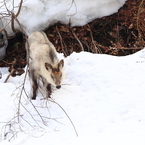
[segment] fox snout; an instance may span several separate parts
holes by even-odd
[[[57,89],[60,89],[61,87],[61,85],[56,86]]]

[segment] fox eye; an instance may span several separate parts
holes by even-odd
[[[52,75],[51,76],[51,77],[54,81],[54,76]]]

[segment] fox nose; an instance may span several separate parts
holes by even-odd
[[[61,85],[55,87],[58,89],[62,88],[61,87]]]

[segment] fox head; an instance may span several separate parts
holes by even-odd
[[[61,82],[63,75],[62,69],[64,65],[64,60],[62,60],[64,59],[60,60],[60,62],[54,67],[49,63],[46,62],[45,64],[45,68],[49,71],[50,75],[50,80],[51,78],[50,82],[54,87],[55,85],[57,89],[60,89],[61,87]]]

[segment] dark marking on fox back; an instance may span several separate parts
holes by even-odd
[[[49,56],[52,62],[54,62],[55,58],[55,53],[53,52],[54,51],[50,49],[49,54]]]

